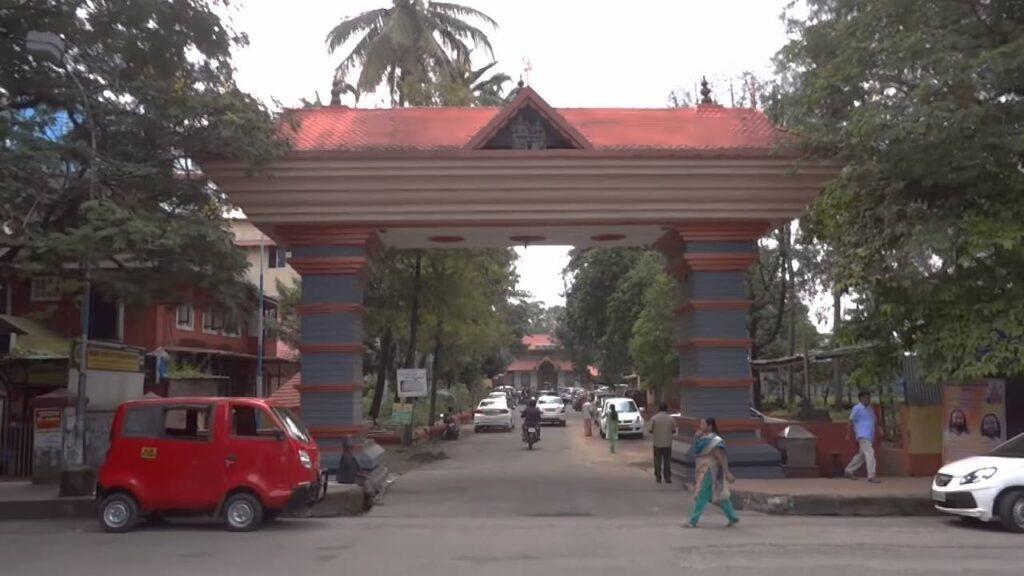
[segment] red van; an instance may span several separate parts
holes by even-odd
[[[224,519],[227,529],[247,532],[282,513],[306,509],[325,495],[327,475],[320,467],[319,449],[307,431],[289,411],[260,399],[195,397],[140,399],[119,406],[111,428],[111,445],[97,479],[98,516],[101,527],[110,533],[131,531],[141,515],[186,514],[211,514]]]

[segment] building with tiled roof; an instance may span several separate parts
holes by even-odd
[[[517,388],[529,390],[554,390],[578,384],[578,377],[575,372],[573,364],[559,341],[552,334],[533,334],[524,336],[521,341],[524,351],[511,362],[506,371],[503,383]]]

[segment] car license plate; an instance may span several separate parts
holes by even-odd
[[[533,427],[527,429],[529,433],[534,433],[536,432],[536,428],[531,428]]]
[[[946,502],[946,494],[942,492],[932,491],[932,497],[933,501],[940,502]]]

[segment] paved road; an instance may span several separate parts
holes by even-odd
[[[463,440],[443,445],[452,458],[415,469],[397,480],[385,503],[365,517],[327,520],[284,520],[253,534],[228,534],[215,525],[190,524],[145,528],[124,536],[100,534],[92,522],[0,522],[0,573],[15,575],[71,573],[77,576],[100,575],[332,575],[353,574],[430,576],[467,574],[495,576],[549,573],[632,576],[655,574],[713,574],[717,576],[819,574],[832,576],[1021,574],[1024,559],[1024,537],[941,518],[861,519],[771,517],[746,513],[740,526],[726,530],[723,516],[713,511],[700,530],[685,530],[678,526],[688,507],[688,495],[675,486],[659,486],[635,462],[647,455],[644,444],[624,441],[621,453],[613,458],[598,439],[583,440],[578,419],[565,429],[546,428],[538,450],[526,452],[516,433],[466,434]]]

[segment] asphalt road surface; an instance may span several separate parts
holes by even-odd
[[[740,526],[727,529],[720,511],[710,511],[696,531],[681,528],[691,496],[674,486],[658,485],[638,463],[646,459],[647,443],[624,440],[619,455],[611,456],[602,440],[582,438],[581,422],[574,417],[567,428],[545,428],[538,448],[527,452],[517,433],[465,433],[462,440],[442,445],[451,458],[417,468],[397,479],[383,504],[364,517],[323,520],[285,519],[252,534],[226,533],[217,524],[189,522],[143,528],[126,535],[103,535],[93,522],[0,522],[0,574],[7,575],[257,575],[475,575],[572,574],[629,576],[655,574],[738,576],[805,575],[971,575],[1024,573],[1024,537],[944,518],[800,518],[744,514]]]

